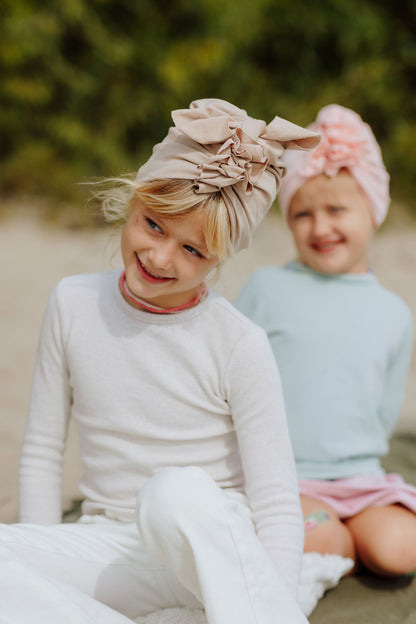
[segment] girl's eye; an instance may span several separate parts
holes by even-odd
[[[151,229],[156,231],[158,232],[162,232],[162,231],[158,224],[151,219],[147,217],[145,218],[147,223]]]
[[[184,249],[190,253],[190,254],[195,255],[200,258],[203,258],[202,254],[197,250],[191,246],[189,245],[184,245]]]
[[[297,220],[300,219],[305,218],[309,216],[311,216],[310,215],[309,211],[301,211],[293,215],[293,219]]]
[[[329,206],[329,208],[330,212],[334,213],[338,213],[344,210],[342,206]]]

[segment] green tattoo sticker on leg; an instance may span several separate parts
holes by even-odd
[[[322,510],[320,510],[308,515],[304,519],[304,525],[305,531],[309,531],[317,526],[329,521],[329,517],[328,513]]]

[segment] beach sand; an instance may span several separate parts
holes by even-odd
[[[61,277],[77,273],[93,272],[122,266],[118,250],[118,236],[113,236],[108,229],[76,231],[46,225],[28,211],[21,210],[0,222],[0,278],[3,290],[0,306],[0,371],[1,387],[0,410],[0,522],[14,522],[17,517],[17,466],[29,397],[32,371],[41,320],[48,295]],[[411,308],[416,323],[416,228],[406,220],[391,225],[375,236],[371,264],[381,282],[404,298]],[[226,264],[215,288],[232,302],[247,277],[257,268],[266,264],[281,264],[294,258],[294,249],[288,232],[277,213],[270,213],[256,233],[250,249],[242,252]],[[70,429],[64,472],[64,508],[68,508],[72,500],[78,496],[76,483],[81,471],[75,431]],[[416,432],[416,358],[414,349],[407,396],[397,428],[402,431]]]

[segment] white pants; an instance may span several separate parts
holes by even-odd
[[[79,624],[124,624],[136,618],[161,609],[176,607],[205,608],[208,624],[305,624],[307,620],[276,570],[256,535],[244,496],[237,493],[225,493],[202,469],[192,467],[161,469],[141,490],[137,500],[136,523],[124,523],[101,516],[84,516],[78,523],[47,526],[23,524],[0,526],[0,624],[53,624],[57,622]]]

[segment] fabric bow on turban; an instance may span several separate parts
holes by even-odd
[[[193,181],[195,193],[204,194],[220,191],[228,210],[231,229],[231,242],[235,251],[247,247],[250,242],[251,234],[260,222],[275,199],[285,167],[281,158],[286,149],[310,150],[319,144],[319,135],[313,131],[306,130],[278,117],[267,125],[264,121],[249,117],[246,112],[227,102],[219,99],[201,99],[191,103],[190,108],[173,111],[172,116],[175,127],[171,127],[165,139],[154,147],[152,157],[139,169],[136,180],[142,182],[160,179],[185,179]]]
[[[338,105],[332,104],[321,109],[315,122],[308,126],[308,129],[321,133],[321,142],[317,150],[312,154],[289,153],[285,154],[284,161],[287,167],[287,175],[282,183],[279,198],[283,214],[287,214],[292,197],[307,179],[323,174],[333,178],[342,169],[348,170],[367,197],[375,223],[378,227],[386,217],[390,201],[389,190],[389,177],[383,162],[380,148],[370,127],[356,112]]]

